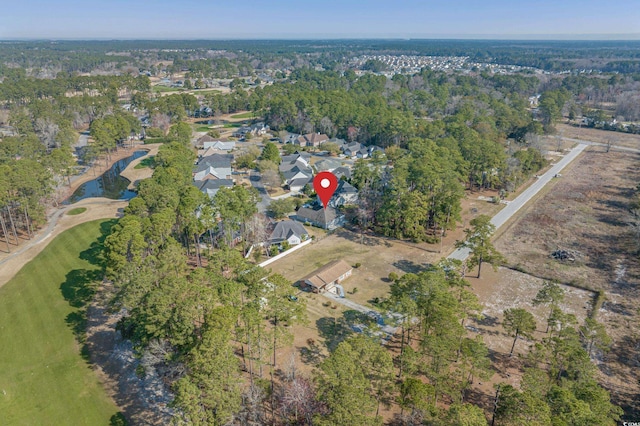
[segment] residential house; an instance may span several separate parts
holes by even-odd
[[[270,127],[263,122],[259,122],[248,126],[242,126],[237,129],[233,132],[232,136],[240,139],[245,138],[248,136],[255,137],[264,135],[270,131]]]
[[[374,152],[378,151],[379,152],[383,154],[385,153],[384,149],[376,145],[372,145],[367,147],[369,155],[370,156],[372,156]]]
[[[344,225],[345,217],[343,214],[338,213],[334,207],[328,206],[325,210],[320,204],[313,207],[301,207],[292,218],[298,221],[329,230],[335,229]]]
[[[343,161],[339,159],[331,158],[326,158],[319,161],[314,165],[318,172],[324,171],[328,171],[332,172],[336,169],[342,166]]]
[[[231,179],[232,172],[231,163],[233,159],[233,156],[229,154],[216,154],[207,156],[200,159],[193,172],[193,179],[196,181],[200,181],[210,179]]]
[[[202,192],[209,196],[211,198],[213,198],[220,188],[224,187],[229,188],[233,187],[234,183],[233,180],[227,179],[209,179],[202,181],[194,181],[194,185]]]
[[[358,199],[358,193],[357,189],[345,180],[340,180],[337,188],[329,202],[328,205],[335,208],[350,204],[355,204]]]
[[[300,134],[292,133],[288,133],[284,138],[283,143],[288,144],[296,144],[296,143],[298,139],[301,135]]]
[[[337,294],[337,290],[336,286],[352,275],[353,268],[348,263],[343,260],[337,260],[326,265],[320,268],[301,280],[305,286],[315,293],[325,292],[325,291]]]
[[[267,243],[271,245],[280,244],[286,241],[291,246],[299,244],[309,238],[309,234],[301,223],[290,220],[286,220],[282,221],[276,222],[270,235]]]
[[[343,147],[343,152],[345,156],[352,158],[366,158],[368,155],[368,151],[366,147],[362,144],[357,142],[352,143],[348,144]]]
[[[287,156],[283,156],[281,164],[279,166],[279,170],[285,181],[285,183],[291,191],[298,192],[302,190],[306,184],[312,180],[313,176],[313,171],[310,165],[310,156],[307,154],[294,154]]]
[[[215,141],[210,141],[204,142],[203,147],[206,151],[210,148],[221,151],[230,151],[234,149],[236,145],[236,141],[227,141],[213,140]]]
[[[209,143],[214,142],[217,140],[211,136],[207,134],[206,134],[201,137],[197,139],[196,144],[197,147],[204,147],[205,143]]]
[[[348,143],[346,140],[339,138],[332,138],[327,141],[327,142],[336,144],[339,148],[341,150],[342,150],[344,146],[348,145]]]
[[[351,177],[351,172],[350,168],[343,166],[333,169],[332,173],[340,180],[344,177],[346,179],[350,179]]]
[[[263,122],[259,122],[250,126],[250,132],[255,136],[260,136],[264,135],[269,132],[270,128],[270,127]]]
[[[232,133],[232,136],[237,138],[241,140],[246,137],[246,136],[249,132],[250,135],[251,128],[248,126],[242,126],[238,128]]]
[[[310,133],[298,137],[295,143],[300,146],[315,147],[319,147],[321,143],[327,142],[329,139],[328,135],[317,133]]]

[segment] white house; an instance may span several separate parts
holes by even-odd
[[[300,244],[303,241],[309,239],[309,234],[301,223],[290,220],[285,220],[276,223],[270,236],[268,242],[270,245],[284,243],[286,240],[291,246]]]

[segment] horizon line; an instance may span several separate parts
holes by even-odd
[[[0,37],[0,42],[69,41],[369,41],[466,41],[640,41],[640,33],[625,33],[621,34],[503,34],[474,34],[407,36],[334,36],[325,35],[290,37],[244,36],[220,37],[178,37],[174,38],[158,37],[23,37],[10,37],[6,38]]]

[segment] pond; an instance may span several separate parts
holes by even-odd
[[[132,156],[125,158],[114,163],[112,167],[100,176],[79,186],[73,194],[68,199],[64,201],[64,204],[71,204],[86,198],[97,197],[103,197],[112,199],[129,200],[136,196],[136,192],[128,189],[130,181],[125,178],[120,176],[120,173],[134,160],[147,154],[148,151],[140,150],[134,152]]]

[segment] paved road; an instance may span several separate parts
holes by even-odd
[[[259,213],[264,213],[267,209],[271,201],[271,200],[261,180],[261,176],[259,172],[251,170],[249,174],[249,179],[252,186],[257,189],[260,195],[261,199],[257,205]]]
[[[528,188],[524,191],[491,219],[491,223],[498,229],[503,225],[552,179],[558,173],[581,153],[582,153],[587,146],[594,143],[580,143],[575,147]],[[455,259],[463,261],[469,256],[470,252],[469,248],[460,248],[451,253],[447,258],[450,259]]]

